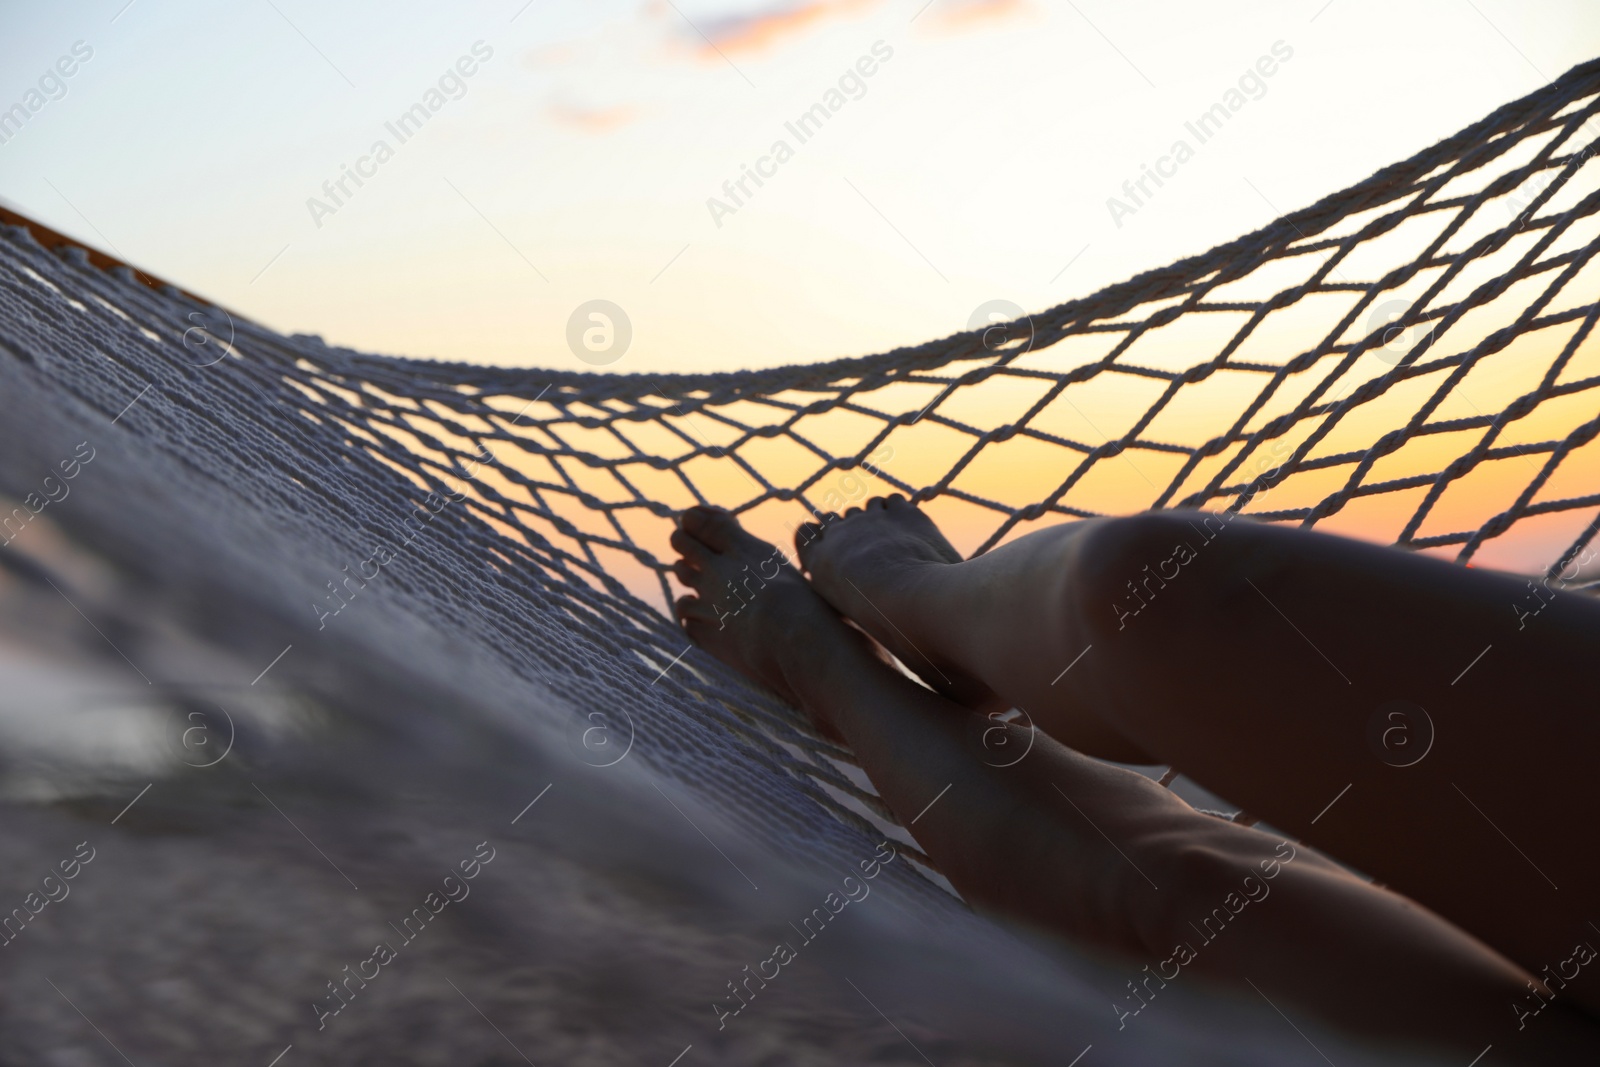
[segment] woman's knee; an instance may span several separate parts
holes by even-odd
[[[1138,627],[1154,637],[1197,627],[1213,628],[1250,589],[1249,580],[1275,567],[1282,547],[1265,534],[1270,529],[1235,514],[1188,511],[1161,511],[1103,520],[1086,529],[1075,560],[1074,575],[1080,614],[1091,635],[1108,640]]]

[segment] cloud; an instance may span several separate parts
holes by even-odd
[[[702,51],[714,54],[712,46],[725,53],[766,51],[802,33],[817,24],[831,18],[843,16],[875,6],[880,0],[788,0],[752,14],[728,17],[698,24],[700,29],[710,41],[709,45],[702,43]]]
[[[621,105],[606,107],[590,107],[565,103],[553,103],[546,108],[546,115],[560,125],[588,133],[598,134],[610,132],[632,122],[637,116],[637,110],[631,106]]]
[[[999,21],[1028,10],[1030,6],[1026,0],[936,0],[929,14],[934,22],[945,28],[953,30],[966,30],[988,22]]]

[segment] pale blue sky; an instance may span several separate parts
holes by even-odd
[[[566,319],[580,302],[603,297],[624,307],[634,322],[634,346],[614,370],[728,369],[871,352],[960,330],[979,303],[1002,298],[1035,310],[1230,238],[1406,156],[1600,51],[1600,12],[1577,0],[1149,1],[925,0],[475,0],[447,5],[317,4],[304,0],[106,0],[63,6],[0,4],[0,109],[18,102],[77,40],[95,53],[0,151],[0,199],[271,326],[380,352],[586,370],[566,348]],[[1294,55],[1135,215],[1115,226],[1106,204],[1280,40]],[[494,53],[410,143],[399,145],[384,129],[480,39]],[[813,139],[802,145],[784,130],[879,41],[893,53]],[[382,137],[398,150],[335,214],[314,223],[306,201]],[[719,228],[705,202],[783,137],[795,154]]]

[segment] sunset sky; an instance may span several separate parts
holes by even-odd
[[[0,197],[17,209],[276,328],[378,352],[586,370],[567,346],[567,320],[582,302],[609,299],[630,317],[634,340],[611,370],[663,372],[751,367],[869,353],[962,330],[979,304],[1002,299],[1035,311],[1230,238],[1403,158],[1600,51],[1600,9],[1578,2],[1309,0],[1294,3],[995,0],[501,0],[432,6],[257,0],[222,7],[193,0],[102,0],[69,8],[41,5],[0,15],[0,108],[18,103],[77,41],[93,52],[0,148]],[[1185,128],[1248,76],[1245,105],[1202,145]],[[1159,161],[1170,177],[1136,211],[1114,219],[1107,202]],[[417,103],[438,107],[403,143],[388,127]],[[788,127],[816,104],[837,108],[803,143]],[[734,203],[723,190],[757,165],[769,176]],[[369,176],[334,201],[323,188],[359,165]],[[1180,138],[1194,156],[1161,163]],[[1277,50],[1270,78],[1249,73]],[[381,139],[393,155],[367,160]]]

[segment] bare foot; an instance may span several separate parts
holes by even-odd
[[[871,498],[862,509],[851,508],[842,515],[825,514],[823,524],[805,523],[796,533],[797,551],[814,589],[839,612],[851,619],[938,693],[975,710],[1004,710],[1004,703],[979,680],[945,660],[930,657],[928,651],[891,619],[913,617],[918,605],[929,602],[925,591],[913,592],[914,587],[934,577],[934,569],[963,562],[962,557],[925,514],[899,494]]]
[[[797,707],[806,708],[830,737],[839,735],[805,700],[795,680],[816,674],[827,663],[866,651],[877,658],[867,637],[848,626],[789,563],[783,551],[745,532],[733,515],[722,509],[696,506],[685,510],[669,542],[683,556],[672,565],[677,578],[695,592],[676,601],[676,612],[689,637],[700,647]]]

